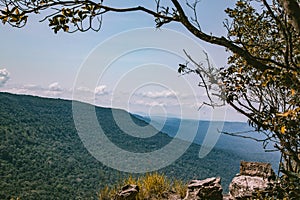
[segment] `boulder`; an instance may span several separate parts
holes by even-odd
[[[229,186],[230,198],[231,199],[248,199],[252,197],[257,191],[263,192],[267,190],[268,186],[273,183],[273,179],[275,178],[275,174],[270,164],[268,163],[252,162],[248,162],[242,161],[241,164],[240,169],[240,173],[235,176]]]
[[[233,198],[234,199],[247,199],[251,198],[254,192],[259,190],[260,191],[265,191],[268,186],[268,182],[267,180],[262,178],[263,177],[239,175],[233,178],[233,179],[229,186],[230,194]]]
[[[183,199],[186,200],[195,200],[199,199],[204,200],[210,200],[212,199],[217,200],[221,200],[223,199],[222,190],[223,192],[222,187],[220,183],[221,179],[218,177],[211,177],[213,178],[208,178],[204,180],[193,180],[189,183],[187,193],[185,198]]]
[[[121,189],[117,195],[116,194],[115,200],[134,200],[136,199],[136,195],[137,195],[139,191],[139,187],[136,185],[129,184],[125,186],[121,188]]]
[[[275,174],[270,163],[255,162],[251,162],[241,161],[240,168],[240,175],[251,176],[256,176],[264,178],[268,178],[274,176],[275,176]]]

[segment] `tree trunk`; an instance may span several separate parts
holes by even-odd
[[[300,36],[300,11],[299,0],[279,0],[278,2],[280,3],[283,8],[290,18],[291,22],[295,29],[298,33]]]

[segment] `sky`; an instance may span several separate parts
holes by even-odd
[[[61,32],[55,35],[48,25],[47,21],[41,23],[42,16],[36,15],[30,17],[27,25],[20,29],[1,24],[0,29],[1,40],[0,51],[0,91],[21,94],[27,94],[55,98],[74,99],[102,106],[120,108],[135,113],[146,115],[163,115],[197,119],[236,121],[246,121],[243,117],[227,106],[214,114],[214,110],[208,107],[197,108],[207,99],[205,92],[198,87],[198,77],[191,75],[180,76],[176,73],[179,63],[184,63],[186,59],[183,48],[199,62],[205,62],[204,49],[209,55],[210,61],[217,67],[226,67],[226,59],[228,55],[223,48],[217,47],[198,40],[178,23],[171,23],[166,25],[161,29],[155,29],[155,23],[153,17],[140,12],[121,14],[111,13],[104,15],[102,29],[98,32],[91,31],[82,33],[78,32],[72,34]],[[224,10],[232,5],[235,1],[221,0],[201,0],[197,7],[199,21],[204,32],[216,35],[227,35],[222,24],[226,17]],[[138,5],[137,1],[115,1],[107,1],[111,5],[122,7]],[[146,1],[144,7],[153,8],[153,1]]]

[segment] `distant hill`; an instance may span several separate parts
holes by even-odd
[[[22,200],[27,199],[97,199],[97,193],[101,187],[113,184],[123,177],[130,175],[105,166],[90,155],[81,142],[74,125],[72,111],[72,101],[11,94],[7,93],[0,93],[0,193],[0,199],[8,199],[19,196]],[[193,143],[185,154],[170,166],[164,168],[159,171],[172,178],[177,178],[187,181],[194,178],[200,179],[213,176],[221,176],[225,192],[232,178],[239,170],[239,164],[242,157],[230,151],[219,149],[215,149],[203,159],[198,158],[199,145]],[[108,138],[118,146],[129,151],[138,152],[146,152],[153,151],[162,147],[171,141],[172,137],[160,132],[154,136],[145,139],[132,137],[124,133],[113,120],[112,109],[96,107],[96,113],[99,121]],[[146,122],[131,115],[135,123],[141,126],[146,126]],[[114,110],[117,115],[123,115],[126,111]]]
[[[179,136],[180,139],[191,141],[192,139],[194,143],[201,145],[203,144],[204,137],[208,134],[209,126],[211,125],[216,128],[211,131],[221,131],[231,133],[244,133],[241,135],[252,137],[258,139],[265,138],[261,133],[254,132],[252,127],[250,127],[247,123],[243,122],[224,122],[222,131],[217,129],[217,124],[221,122],[214,122],[201,120],[181,119],[174,117],[170,117],[166,119],[164,117],[156,116],[151,116],[151,120],[148,116],[134,115],[138,118],[141,119],[155,127],[165,133],[172,137],[179,137],[175,135],[178,132],[179,126],[182,126],[184,131],[187,133],[182,136]],[[263,144],[259,142],[246,138],[236,137],[228,135],[221,134],[214,148],[217,149],[221,149],[239,156],[246,160],[252,161],[269,162],[272,164],[274,170],[277,171],[280,157],[280,152],[266,152],[263,148]],[[190,133],[192,129],[190,125],[195,123],[199,126],[195,137],[191,139]],[[266,146],[268,150],[269,149],[273,149],[274,143],[270,143]]]

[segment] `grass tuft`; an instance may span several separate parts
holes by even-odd
[[[109,200],[114,198],[120,188],[125,185],[130,184],[138,185],[140,189],[136,199],[139,200],[162,199],[166,194],[171,192],[176,194],[183,198],[185,195],[187,187],[182,181],[178,180],[171,180],[164,175],[156,172],[154,173],[150,173],[145,175],[138,178],[134,178],[133,176],[129,176],[129,177],[121,181],[111,188],[107,186],[100,190],[99,195],[99,200]]]

